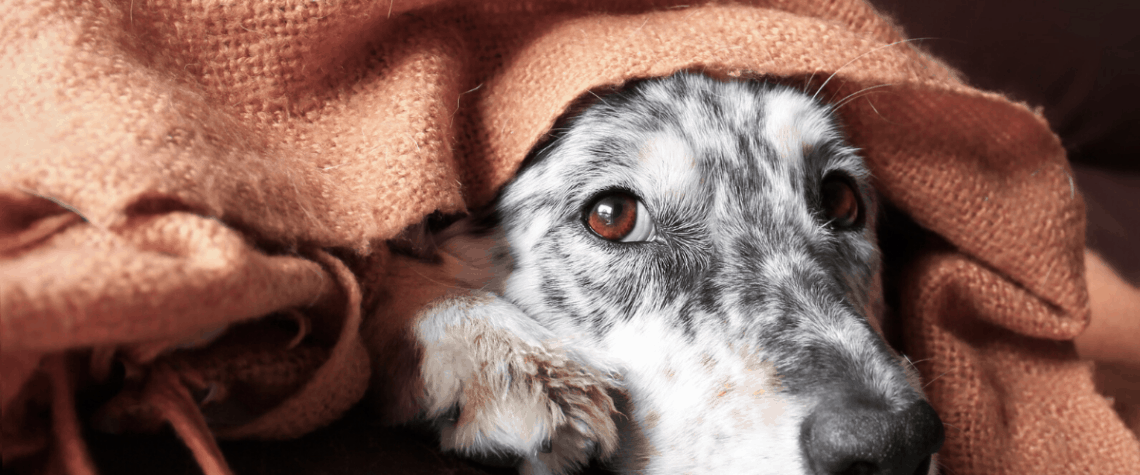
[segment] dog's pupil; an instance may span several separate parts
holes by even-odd
[[[616,193],[603,197],[595,203],[588,218],[588,224],[592,230],[602,237],[609,240],[617,240],[623,238],[632,231],[636,223],[637,203],[634,198],[620,193]]]
[[[605,222],[607,227],[611,227],[615,225],[624,211],[623,205],[619,199],[611,197],[613,198],[607,198],[599,202],[597,210],[600,218]]]

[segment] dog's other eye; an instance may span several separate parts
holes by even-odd
[[[848,229],[861,225],[863,217],[862,206],[859,194],[851,180],[844,175],[832,174],[825,177],[821,185],[822,207],[825,215],[830,221],[830,225],[838,229]]]
[[[636,197],[620,192],[610,192],[602,195],[595,199],[587,209],[586,224],[597,235],[607,240],[622,242],[644,242],[653,239],[655,232],[655,228],[645,206]]]

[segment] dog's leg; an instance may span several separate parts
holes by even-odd
[[[420,366],[423,391],[420,403],[424,415],[439,428],[443,448],[474,456],[521,456],[523,474],[560,474],[586,463],[593,455],[607,456],[616,448],[617,432],[613,418],[616,413],[609,391],[618,389],[617,383],[608,372],[599,371],[579,350],[569,350],[554,339],[552,334],[511,304],[491,293],[472,291],[435,300],[415,318],[414,337],[422,352]]]

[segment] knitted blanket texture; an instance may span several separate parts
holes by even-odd
[[[363,397],[373,368],[361,324],[401,295],[384,289],[393,264],[383,243],[433,212],[455,213],[485,205],[573,101],[592,90],[687,69],[725,77],[766,78],[804,87],[837,104],[847,133],[867,160],[883,198],[931,234],[897,279],[901,346],[921,370],[930,400],[948,426],[941,461],[951,474],[1132,473],[1140,466],[1140,443],[1093,386],[1091,365],[1078,360],[1071,341],[1089,321],[1084,261],[1084,204],[1073,184],[1064,150],[1039,113],[999,95],[976,89],[860,0],[775,0],[744,2],[601,0],[467,2],[436,0],[288,0],[260,2],[137,0],[63,1],[7,0],[0,24],[0,350],[4,464],[36,459],[69,474],[95,473],[81,433],[85,425],[140,432],[170,424],[209,474],[229,473],[214,438],[293,438],[332,422]],[[77,410],[76,390],[120,380],[122,389],[92,414]],[[237,399],[253,413],[238,419],[211,416],[207,405]]]

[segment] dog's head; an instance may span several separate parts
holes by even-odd
[[[606,365],[620,369],[625,386],[622,448],[612,463],[618,470],[641,473],[933,474],[932,454],[942,445],[942,426],[899,356],[895,355],[871,326],[879,303],[879,258],[874,231],[875,199],[868,171],[855,149],[845,143],[831,109],[798,90],[752,81],[722,81],[683,72],[667,78],[641,81],[600,99],[571,119],[503,192],[496,209],[514,267],[504,285],[503,296],[572,344],[595,348]]]

